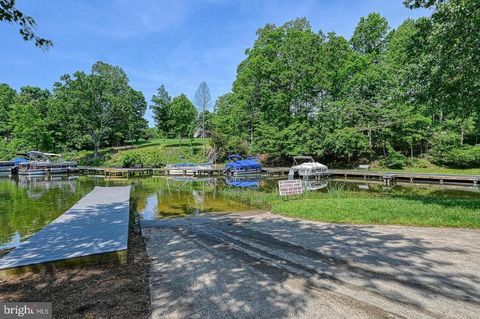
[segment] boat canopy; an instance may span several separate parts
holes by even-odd
[[[14,158],[11,160],[14,164],[16,166],[20,165],[22,163],[28,163],[29,161],[28,159],[20,157],[16,157],[18,158]]]
[[[262,168],[261,164],[260,164],[256,158],[252,157],[248,157],[247,159],[243,159],[239,154],[234,154],[227,157],[231,161],[225,165],[225,168],[229,169],[238,170],[261,170]]]

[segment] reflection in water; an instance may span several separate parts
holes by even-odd
[[[237,187],[236,181],[245,181],[245,179],[201,178],[183,177],[168,178],[162,177],[122,180],[110,179],[106,180],[102,177],[72,176],[64,176],[51,178],[43,176],[37,177],[17,176],[13,178],[0,178],[0,249],[17,246],[20,241],[40,230],[67,210],[96,186],[115,186],[132,185],[131,205],[140,215],[144,219],[151,219],[177,217],[208,212],[246,211],[251,207],[220,197],[218,190],[225,187]],[[401,185],[397,184],[385,190],[382,183],[328,179],[311,181],[303,186],[310,191],[322,192],[338,189],[368,193],[384,193],[406,195],[424,195],[440,197],[473,198],[477,199],[480,193],[479,188],[455,186]],[[278,179],[254,179],[250,177],[249,181],[255,191],[264,192],[277,192]]]
[[[0,179],[0,249],[17,246],[20,241],[33,234],[45,226],[64,212],[89,191],[92,187],[78,187],[77,178],[61,177],[50,178],[43,176],[34,177],[24,176],[15,176],[11,178],[4,178]]]
[[[211,212],[220,212],[243,211],[251,209],[249,206],[236,202],[222,198],[217,192],[217,188],[222,186],[218,183],[218,179],[170,178],[157,178],[149,180],[142,180],[140,189],[137,184],[135,188],[137,202],[136,206],[141,218],[147,220],[161,218],[179,217]],[[144,196],[150,187],[156,188],[156,192],[154,196]]]
[[[252,177],[251,175],[250,177],[246,176],[228,176],[226,177],[225,178],[225,183],[229,186],[241,188],[259,189],[260,185],[260,180],[261,180],[260,176]]]
[[[18,175],[13,177],[13,181],[17,182],[19,187],[27,189],[27,193],[28,197],[33,199],[37,199],[41,198],[46,191],[53,189],[62,189],[65,187],[67,187],[71,193],[75,193],[76,189],[77,182],[78,176],[55,176],[51,177],[43,176],[26,176]]]
[[[328,186],[328,180],[324,179],[320,179],[322,180],[303,180],[302,182],[302,186],[305,192],[306,191],[314,191],[322,189],[326,189]]]

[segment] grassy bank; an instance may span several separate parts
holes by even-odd
[[[180,161],[189,162],[205,162],[207,159],[203,152],[210,147],[210,140],[206,138],[198,138],[196,139],[155,139],[139,142],[129,146],[120,148],[109,147],[101,150],[99,159],[93,161],[93,151],[82,151],[63,154],[65,159],[71,160],[75,160],[81,165],[115,167],[129,167],[137,164],[141,164],[145,167],[162,167],[169,163],[175,163]]]
[[[440,197],[427,194],[416,195],[408,194],[379,194],[352,192],[337,190],[332,190],[327,193],[312,192],[306,193],[297,198],[281,199],[278,194],[257,192],[247,190],[227,189],[221,194],[230,199],[236,200],[260,208],[270,210],[274,213],[285,216],[317,221],[360,224],[390,224],[420,226],[480,228],[480,200],[469,198],[452,198]]]

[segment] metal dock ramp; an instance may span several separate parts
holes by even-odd
[[[126,262],[128,240],[130,186],[124,187],[96,187],[66,212],[0,259],[0,277],[38,270],[49,267],[95,263],[109,261]]]

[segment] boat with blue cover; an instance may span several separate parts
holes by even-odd
[[[18,154],[29,158],[27,159],[16,158],[18,159],[18,163],[16,163],[17,170],[19,175],[23,175],[34,176],[50,174],[61,174],[74,173],[78,172],[77,162],[73,161],[64,161],[58,154],[38,152],[36,151],[31,151],[24,154]]]
[[[245,159],[238,154],[234,154],[227,157],[229,161],[225,166],[225,174],[230,175],[234,175],[234,176],[238,175],[251,174],[260,174],[263,170],[262,166],[256,157],[249,157]]]

